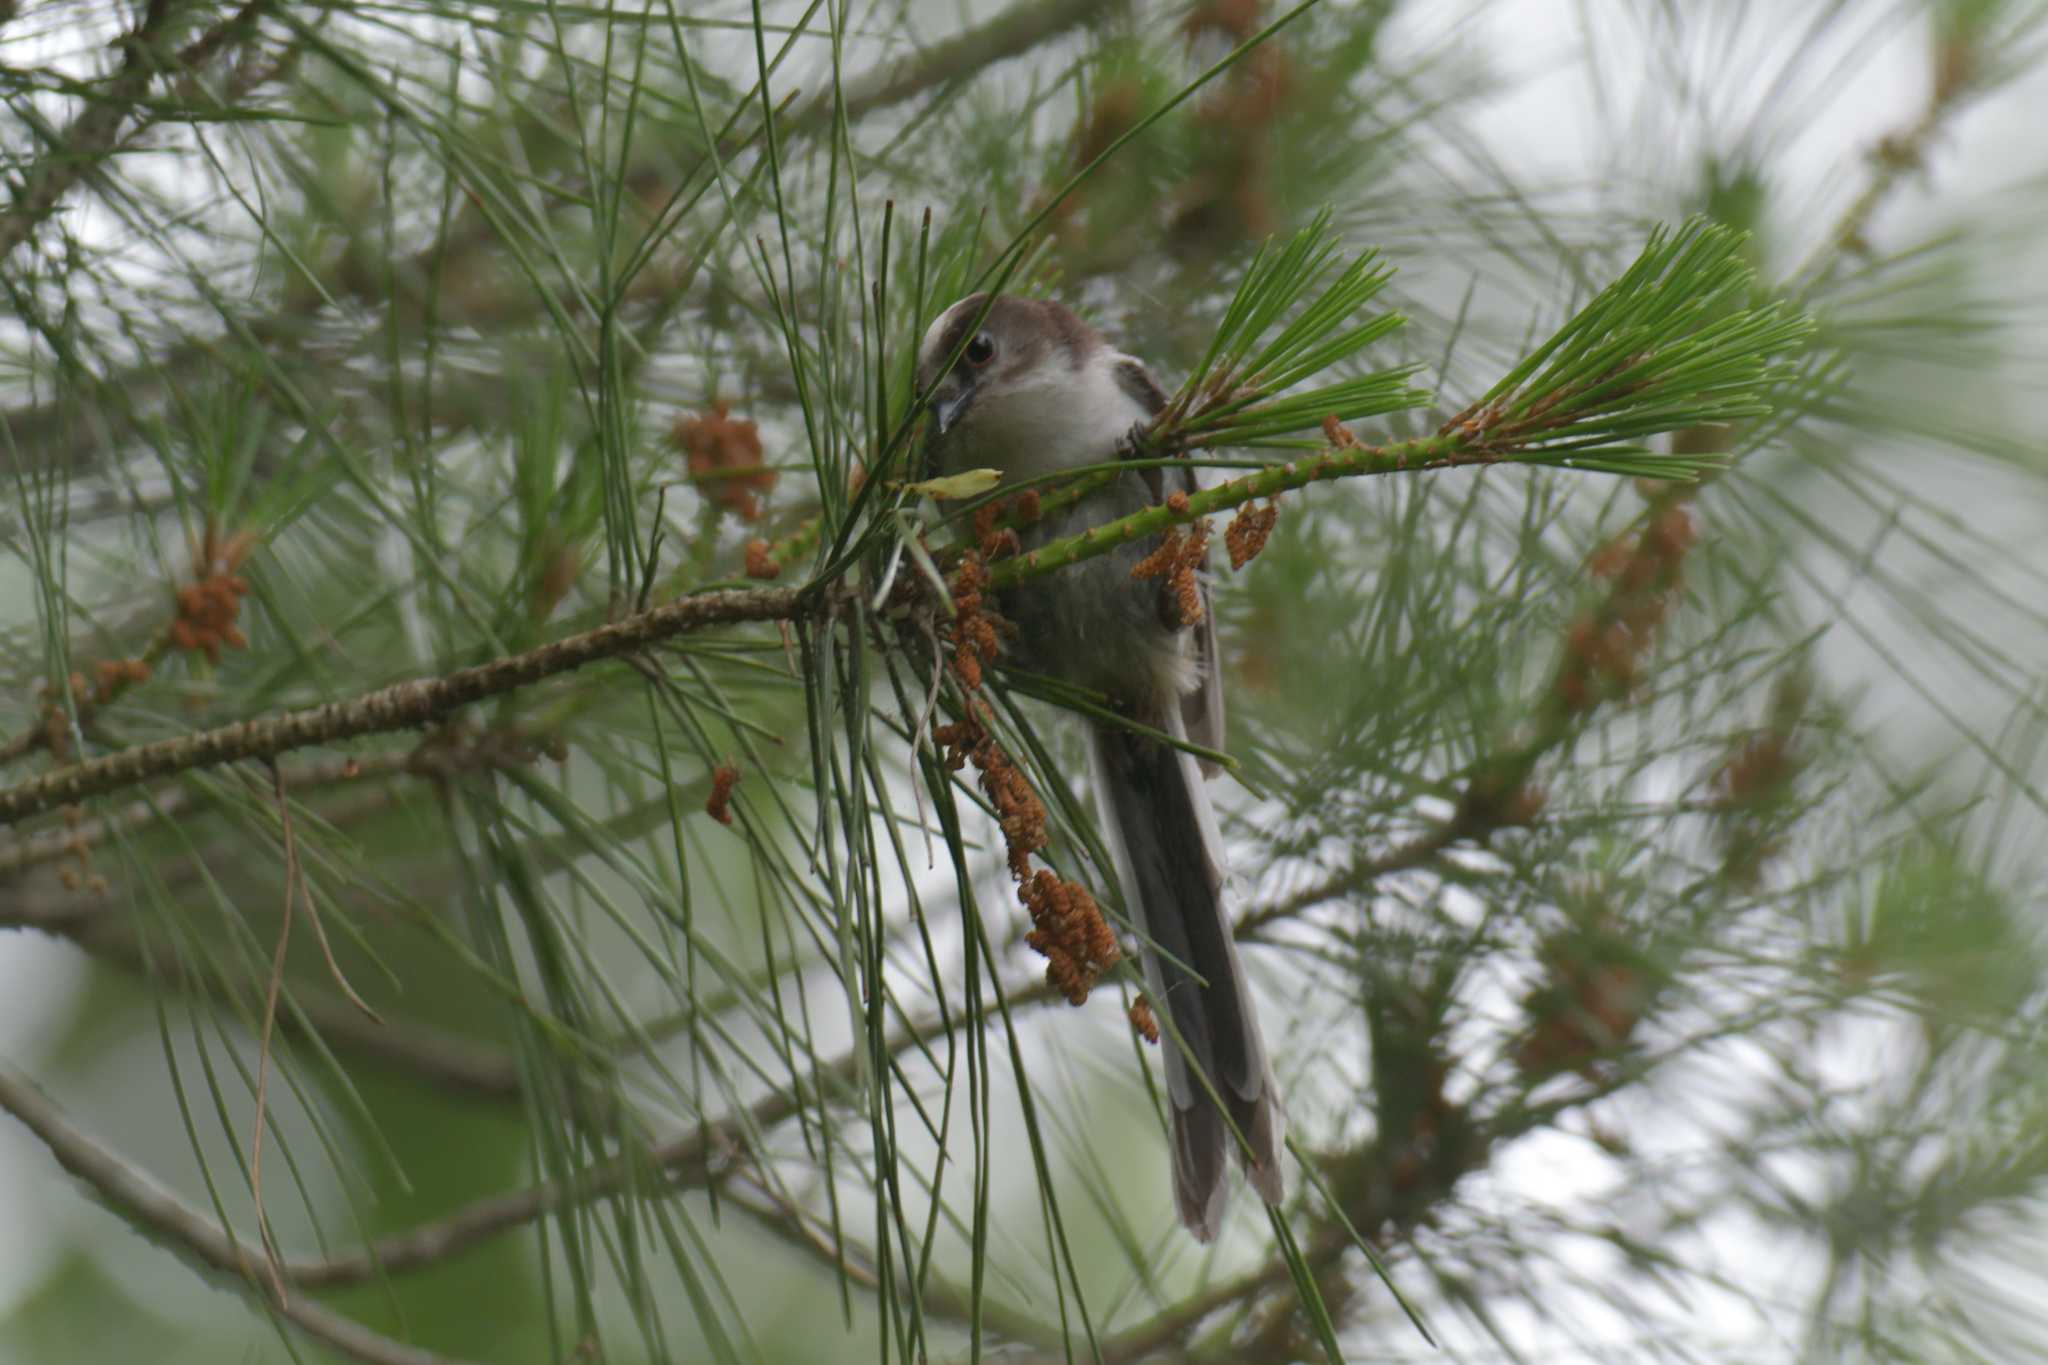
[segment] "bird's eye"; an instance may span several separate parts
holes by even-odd
[[[964,357],[971,366],[978,368],[986,366],[993,358],[995,353],[994,343],[987,333],[983,332],[975,336],[965,348]]]

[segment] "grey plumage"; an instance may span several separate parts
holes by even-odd
[[[1278,1153],[1284,1131],[1275,1086],[1225,908],[1223,850],[1199,763],[1182,751],[1122,727],[1090,723],[1093,779],[1108,845],[1140,939],[1142,969],[1159,1018],[1172,1120],[1174,1190],[1181,1220],[1203,1241],[1216,1235],[1227,1190],[1227,1153],[1235,1149],[1255,1190],[1270,1203],[1283,1197]],[[935,419],[927,451],[939,474],[993,466],[1010,481],[1115,459],[1124,436],[1159,412],[1167,397],[1141,363],[1117,352],[1063,306],[1050,302],[976,295],[954,304],[932,324],[919,351],[919,387],[934,392]],[[1103,692],[1136,725],[1219,749],[1223,739],[1222,689],[1206,582],[1202,623],[1186,628],[1166,609],[1160,581],[1132,578],[1131,570],[1158,542],[1132,543],[1032,582],[1003,598],[1002,611],[1019,629],[1012,651],[1024,666]],[[1025,550],[1155,504],[1173,488],[1194,489],[1192,470],[1136,470],[1022,532]]]

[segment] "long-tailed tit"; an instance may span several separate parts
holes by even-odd
[[[1162,1045],[1172,1116],[1173,1182],[1180,1218],[1202,1241],[1214,1238],[1226,1200],[1225,1156],[1235,1148],[1254,1189],[1270,1204],[1283,1197],[1279,1153],[1284,1130],[1273,1078],[1225,909],[1223,848],[1201,768],[1193,755],[1127,728],[1089,723],[1094,784],[1107,842],[1138,934],[1147,992],[1166,1023]],[[1132,437],[1164,407],[1166,395],[1147,369],[1056,302],[977,294],[954,303],[932,323],[919,348],[918,385],[932,394],[928,455],[940,475],[993,467],[1011,482],[1118,459],[1136,447]],[[1039,578],[1005,596],[1001,609],[1019,632],[1011,649],[1021,665],[1105,694],[1132,724],[1215,749],[1223,745],[1223,701],[1214,623],[1203,584],[1201,621],[1187,626],[1159,580],[1133,577],[1132,567],[1159,545],[1154,536]],[[1156,504],[1174,490],[1194,491],[1193,470],[1135,469],[1021,532],[1025,550]]]

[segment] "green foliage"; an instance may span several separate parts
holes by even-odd
[[[1367,315],[1367,307],[1392,276],[1368,251],[1332,275],[1334,260],[1343,248],[1325,212],[1277,251],[1266,243],[1253,257],[1205,355],[1184,382],[1160,420],[1185,446],[1256,446],[1321,424],[1326,417],[1343,423],[1382,415],[1425,404],[1428,396],[1404,385],[1413,368],[1386,371],[1290,394],[1298,384],[1325,374],[1401,326],[1399,315]],[[1297,308],[1303,296],[1320,286],[1314,300]]]
[[[1764,392],[1792,377],[1778,358],[1811,335],[1811,321],[1777,301],[1752,304],[1759,282],[1746,259],[1742,235],[1698,218],[1674,232],[1658,230],[1633,264],[1544,345],[1540,346],[1481,397],[1473,417],[1491,440],[1512,441],[1526,433],[1538,450],[1570,454],[1566,466],[1656,477],[1662,469],[1696,476],[1717,463],[1682,450],[1663,460],[1645,447],[1614,444],[1687,429],[1764,418],[1772,413]]]
[[[2048,575],[2031,309],[2037,148],[2015,134],[2048,32],[2031,0],[1670,6],[1549,20],[1564,53],[1541,89],[1592,107],[1582,180],[1495,119],[1520,67],[1490,8],[1403,3],[911,7],[193,4],[0,8],[0,466],[0,785],[6,786],[512,657],[529,671],[446,723],[133,782],[0,835],[0,968],[52,992],[0,1074],[0,1106],[56,1105],[111,1163],[44,1135],[8,1152],[51,1202],[18,1218],[34,1267],[0,1288],[0,1356],[155,1349],[206,1360],[1311,1359],[1447,1358],[2022,1359],[2041,1353],[2041,897]],[[991,285],[1071,303],[1174,391],[1151,454],[1206,466],[1196,497],[990,567],[993,593],[1197,516],[1278,517],[1261,552],[1213,582],[1231,723],[1219,793],[1246,953],[1290,1114],[1289,1201],[1268,1213],[1242,1191],[1213,1252],[1172,1225],[1155,1057],[1124,1026],[1128,969],[1069,1010],[1030,950],[991,789],[947,760],[935,728],[974,715],[1045,807],[1044,869],[1108,885],[1068,711],[1109,709],[1006,655],[973,690],[949,663],[948,546],[920,504],[916,342],[946,303]],[[787,618],[695,628],[564,671],[545,652],[661,604],[710,600],[768,566],[801,591]],[[1927,90],[1858,104],[1843,93],[1880,42],[1910,44]],[[225,1222],[246,1255],[206,1271],[233,1300],[154,1271]],[[1991,192],[1950,177],[1994,134],[2016,173]],[[114,1213],[75,1219],[67,1170]],[[176,1217],[120,1184],[124,1172],[170,1190]],[[1818,142],[1850,183],[1806,183]]]

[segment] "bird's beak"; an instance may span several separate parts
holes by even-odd
[[[953,426],[967,406],[972,394],[971,387],[963,386],[935,396],[931,405],[938,435],[943,435]]]

